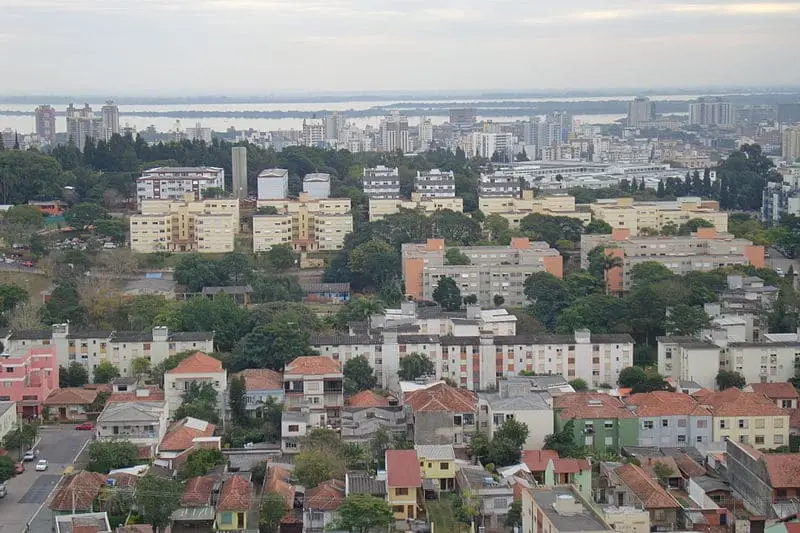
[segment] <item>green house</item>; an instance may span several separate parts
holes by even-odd
[[[574,420],[574,436],[576,444],[590,447],[599,452],[612,451],[618,454],[624,446],[638,446],[638,419],[619,398],[607,394],[590,392],[579,392],[566,394],[554,398],[554,431],[561,431],[569,420]]]

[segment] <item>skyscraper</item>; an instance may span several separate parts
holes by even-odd
[[[36,134],[41,138],[51,143],[55,141],[56,129],[55,123],[56,117],[55,109],[51,106],[47,105],[41,105],[36,108],[35,112]]]
[[[232,148],[232,190],[233,196],[239,199],[246,199],[248,196],[247,171],[247,148],[244,146],[236,146]]]
[[[400,150],[404,153],[410,152],[411,148],[409,140],[408,119],[405,115],[401,115],[400,112],[395,110],[385,117],[381,122],[380,127],[381,147],[383,151],[390,152]]]
[[[95,116],[91,107],[87,104],[81,109],[75,108],[71,103],[66,110],[67,135],[82,152],[84,149],[86,138],[99,138],[102,128],[102,119]]]
[[[119,114],[118,108],[114,102],[109,100],[101,107],[102,131],[102,138],[107,141],[110,139],[112,135],[120,133]]]
[[[455,130],[466,132],[471,131],[476,121],[476,108],[458,108],[456,109],[450,109],[449,116],[449,121]]]
[[[689,121],[691,125],[712,125],[723,126],[733,124],[733,114],[731,104],[719,98],[713,99],[700,98],[695,102],[689,104]]]
[[[627,125],[630,127],[638,127],[640,122],[651,121],[655,119],[656,114],[655,107],[655,103],[650,101],[648,97],[638,97],[628,104],[628,110]]]
[[[790,127],[783,130],[782,141],[782,156],[784,160],[789,163],[793,163],[800,159],[800,127]]]
[[[304,119],[302,127],[302,140],[304,145],[309,146],[319,146],[323,144],[325,140],[325,133],[326,135],[325,127],[322,122],[316,119],[308,120]]]

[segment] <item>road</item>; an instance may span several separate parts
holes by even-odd
[[[65,467],[72,464],[76,456],[90,437],[90,432],[75,431],[70,425],[65,427],[45,427],[40,430],[39,458],[48,460],[49,466],[45,472],[35,472],[35,462],[26,463],[26,471],[18,476],[7,481],[7,496],[0,500],[0,533],[20,533],[24,531],[28,522],[36,515],[29,529],[29,533],[52,533],[52,514],[47,506],[43,506],[60,479]]]
[[[800,260],[787,258],[774,248],[769,248],[769,257],[766,258],[766,265],[773,269],[777,268],[781,268],[784,273],[788,272],[790,266],[792,266],[795,273],[800,274]],[[794,281],[795,288],[797,288],[800,277],[796,275]]]

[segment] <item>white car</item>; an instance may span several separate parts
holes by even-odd
[[[47,460],[43,459],[42,459],[37,462],[35,469],[37,471],[43,471],[47,470],[48,464]]]

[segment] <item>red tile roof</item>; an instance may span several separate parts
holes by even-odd
[[[155,385],[140,386],[137,389],[125,392],[112,393],[107,399],[107,403],[116,402],[147,401],[163,401],[165,397],[164,391],[159,387]],[[136,392],[139,391],[143,391],[147,391],[146,395],[142,396],[143,392]]]
[[[676,392],[658,391],[654,392],[636,394],[632,395],[625,400],[625,404],[636,406],[635,412],[637,416],[642,417],[675,416],[677,415],[686,416],[711,416],[710,410],[698,403],[698,401],[690,395]]]
[[[198,351],[189,356],[178,364],[175,368],[166,372],[168,374],[184,374],[207,373],[213,373],[222,372],[222,363],[218,360],[202,352]]]
[[[790,383],[782,382],[776,383],[752,383],[747,385],[746,389],[752,389],[753,392],[763,394],[769,398],[774,400],[781,399],[798,399],[800,396],[794,386]]]
[[[421,475],[418,457],[415,450],[387,450],[385,455],[386,459],[387,479],[387,487],[421,487]]]
[[[474,392],[450,386],[444,383],[438,383],[429,387],[405,393],[404,403],[411,406],[414,412],[438,412],[471,413],[477,411],[477,396]]]
[[[189,479],[182,495],[181,504],[184,507],[201,507],[210,505],[212,493],[214,485],[214,478],[206,476],[202,476]]]
[[[755,392],[744,392],[736,388],[730,388],[723,391],[713,392],[702,397],[701,404],[710,407],[714,416],[788,416],[788,412],[780,408],[771,400],[762,394]]]
[[[560,474],[579,473],[579,472],[591,469],[591,465],[587,459],[558,458],[558,459],[553,460],[554,468],[554,473]]]
[[[285,374],[317,375],[334,374],[339,374],[343,371],[340,362],[329,357],[325,356],[301,356],[290,362],[285,368]]]
[[[98,533],[100,529],[96,526],[88,525],[72,525],[72,533]]]
[[[87,405],[94,402],[98,395],[98,390],[89,390],[81,388],[64,388],[55,390],[51,393],[43,403],[50,406],[67,405]]]
[[[364,390],[347,399],[347,406],[354,408],[381,407],[389,407],[389,399],[371,390]]]
[[[554,397],[554,408],[559,410],[559,415],[563,420],[576,419],[619,419],[636,418],[620,399],[603,393],[587,392],[577,392],[564,394]]]
[[[345,497],[345,487],[344,482],[337,480],[330,480],[323,482],[314,488],[306,490],[303,507],[306,509],[329,511],[335,510],[339,508],[343,502]]]
[[[292,508],[294,503],[295,487],[288,482],[290,476],[289,471],[281,467],[270,465],[265,479],[263,494],[276,493],[284,496],[288,507]]]
[[[204,421],[187,417],[179,421],[176,421],[167,432],[161,442],[159,448],[160,451],[183,451],[192,447],[192,439],[200,437],[206,437],[213,436],[216,426]]]
[[[220,511],[246,511],[250,509],[251,489],[251,485],[249,481],[242,477],[234,475],[225,481],[220,492],[217,508]]]
[[[557,452],[553,450],[524,450],[522,453],[522,461],[528,468],[532,472],[541,472],[545,471],[550,460],[554,460],[560,458]]]
[[[124,489],[131,488],[135,487],[139,480],[139,476],[132,474],[124,472],[120,472],[108,476],[116,481],[115,487],[120,489]]]
[[[283,379],[281,373],[270,369],[247,369],[235,374],[235,377],[243,376],[245,380],[245,389],[249,391],[264,390],[283,390]]]
[[[681,453],[673,456],[673,458],[680,471],[683,473],[684,477],[688,478],[706,475],[706,469],[700,464],[693,459],[686,453]]]
[[[616,469],[615,472],[621,480],[641,502],[644,509],[648,510],[653,509],[659,509],[680,508],[680,504],[672,496],[641,468],[633,464],[629,463]]]
[[[762,454],[761,457],[765,462],[769,476],[771,485],[773,489],[780,488],[800,488],[800,454]]]
[[[786,529],[787,533],[800,533],[800,522],[786,522],[784,525]]]
[[[92,503],[98,496],[102,487],[106,485],[107,475],[85,471],[79,471],[81,472],[63,477],[50,505],[51,510],[64,511],[80,510],[82,511],[91,509]]]
[[[663,464],[671,470],[669,477],[673,478],[676,477],[682,477],[680,470],[674,458],[670,456],[659,456],[655,457],[646,457],[642,458],[641,465],[642,469],[653,478],[657,478],[654,468],[659,464]]]

